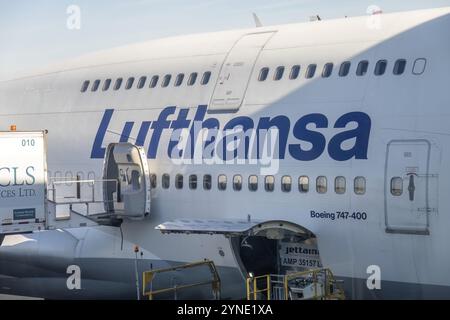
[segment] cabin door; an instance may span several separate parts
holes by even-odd
[[[430,153],[431,147],[429,141],[425,140],[393,140],[388,144],[387,149],[385,172],[385,218],[386,232],[392,233],[415,234],[429,234],[429,215],[430,211],[429,200],[429,179]]]
[[[104,185],[103,190],[106,212],[119,216],[134,218],[142,218],[146,216],[150,213],[150,181],[148,163],[144,149],[129,143],[113,143],[108,146],[104,164]]]

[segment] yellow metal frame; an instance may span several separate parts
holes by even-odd
[[[167,268],[157,269],[149,271],[145,271],[143,274],[143,295],[148,296],[149,300],[153,299],[155,295],[170,292],[174,292],[178,290],[181,290],[204,285],[211,285],[213,293],[216,299],[220,299],[221,282],[215,265],[213,261],[204,259],[204,261],[195,262],[173,267]],[[157,274],[174,271],[193,268],[203,266],[207,265],[209,268],[213,277],[211,280],[204,281],[191,284],[177,286],[155,290],[152,289],[152,287],[148,288],[148,285],[151,284]]]
[[[267,292],[267,300],[271,300],[271,275],[269,274],[267,275],[259,276],[255,277],[251,277],[247,278],[247,283],[246,281],[247,287],[247,300],[258,300],[257,295],[258,293]],[[266,280],[266,287],[263,289],[258,289],[257,286],[257,281],[258,279],[262,279],[265,278]],[[251,299],[252,294],[253,295],[253,299]],[[253,285],[250,283],[253,282]],[[253,290],[250,289],[253,287]]]

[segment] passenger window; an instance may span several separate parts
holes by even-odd
[[[157,186],[157,179],[156,174],[150,174],[150,184],[152,189],[155,189]]]
[[[374,74],[378,76],[383,75],[385,73],[387,65],[387,60],[379,60],[376,65],[375,68]]]
[[[395,62],[393,73],[396,75],[400,75],[404,73],[406,65],[406,60],[404,59],[400,59]]]
[[[203,177],[203,189],[206,190],[211,190],[212,184],[212,179],[211,175],[207,174],[206,173]]]
[[[321,194],[323,194],[327,192],[327,178],[324,176],[318,176],[316,180],[316,191]]]
[[[339,74],[340,77],[344,77],[348,75],[350,70],[351,64],[351,62],[347,61],[345,62],[343,62],[340,67]]]
[[[95,80],[93,83],[91,90],[93,92],[97,91],[99,87],[100,83],[100,80]]]
[[[175,81],[175,85],[176,87],[181,86],[182,83],[184,79],[185,75],[183,74],[178,74]]]
[[[118,78],[115,83],[114,88],[115,91],[119,90],[122,84],[123,80],[122,78]]]
[[[127,90],[131,89],[135,79],[134,77],[130,77],[127,81],[125,88]]]
[[[333,69],[333,65],[334,67],[333,63],[326,63],[324,66],[323,73],[322,71],[322,76],[323,78],[327,78],[331,76]]]
[[[358,77],[359,76],[363,76],[367,73],[368,69],[369,62],[366,60],[359,62],[356,73]]]
[[[393,177],[391,180],[390,187],[391,185],[391,194],[394,196],[401,196],[403,192],[403,179],[400,177]]]
[[[242,187],[242,176],[240,175],[235,175],[233,178],[233,189],[236,191],[241,191]]]
[[[335,192],[338,194],[344,194],[346,191],[346,181],[345,177],[341,176],[339,176],[335,178]]]
[[[175,185],[176,189],[182,189],[183,187],[183,175],[181,174],[177,174],[175,178]]]
[[[211,76],[211,72],[207,71],[209,72],[206,72],[204,73],[201,81],[201,85],[205,85],[208,84],[209,81]]]
[[[360,176],[359,176],[354,179],[354,190],[355,194],[360,195],[361,195],[365,194],[366,190],[366,181],[364,177]]]
[[[188,80],[188,86],[190,86],[194,85],[197,79],[198,75],[195,71],[193,74],[192,72]]]
[[[224,191],[222,190],[226,190],[227,186],[227,176],[222,174],[218,176],[218,189]]]
[[[297,79],[300,73],[300,65],[294,65],[291,70],[289,78],[292,80],[293,80]]]
[[[142,89],[145,85],[147,78],[146,76],[142,76],[142,78],[141,76],[138,82],[137,88],[140,89]]]
[[[299,191],[302,193],[307,193],[309,190],[309,178],[306,176],[300,176],[298,182],[299,187]]]
[[[269,72],[269,68],[267,67],[265,67],[261,69],[259,75],[258,80],[261,81],[265,81],[267,78]]]
[[[250,175],[248,181],[248,186],[250,191],[257,191],[258,189],[258,177],[255,175]]]
[[[102,89],[103,91],[107,91],[110,87],[111,83],[111,79],[106,79],[105,81]]]
[[[289,176],[283,176],[281,182],[281,188],[283,192],[290,192],[292,187],[292,178]]]
[[[280,80],[283,76],[285,68],[284,66],[279,66],[278,68],[277,66],[274,76],[274,80],[276,81]]]
[[[308,79],[312,78],[313,77],[314,77],[317,66],[316,64],[312,64],[308,66],[307,71],[305,77]]]
[[[273,192],[274,190],[274,183],[275,179],[274,176],[270,175],[265,177],[265,190],[268,192]]]
[[[197,175],[190,175],[189,178],[189,187],[192,191],[193,190],[197,189]]]
[[[86,92],[89,86],[90,83],[91,82],[87,80],[83,82],[82,86],[80,91],[82,92]]]
[[[150,82],[150,86],[149,87],[151,88],[155,88],[156,87],[159,80],[159,77],[160,76],[156,75],[152,77]]]
[[[426,66],[426,59],[422,58],[420,58],[415,60],[413,68],[413,74],[416,75],[420,75],[424,73]]]
[[[167,87],[169,84],[171,80],[171,77],[173,77],[169,74],[168,74],[164,76],[161,86],[163,87]]]
[[[163,174],[162,177],[162,186],[164,189],[168,189],[170,186],[170,175],[168,174]]]

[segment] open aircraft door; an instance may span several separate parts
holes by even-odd
[[[315,235],[310,231],[303,227],[293,223],[285,221],[273,220],[269,221],[255,220],[250,221],[246,220],[229,219],[223,220],[197,219],[181,219],[166,222],[155,227],[163,233],[211,235],[223,235],[230,239],[230,246],[237,264],[240,268],[243,275],[247,276],[252,274],[257,276],[267,274],[275,274],[284,273],[288,270],[298,270],[304,267],[303,263],[306,261],[303,256],[301,260],[291,249],[287,257],[285,252],[288,247],[306,248],[313,238],[315,241]],[[289,259],[297,261],[292,264],[286,264],[284,260]],[[320,259],[317,248],[315,248],[317,252],[316,260]]]
[[[103,194],[106,212],[114,215],[137,219],[146,217],[150,212],[151,194],[151,189],[148,163],[144,149],[130,143],[113,143],[108,146],[104,163],[104,168],[103,177],[104,181]]]
[[[310,236],[310,232],[306,229],[289,222],[283,221],[244,220],[234,219],[215,220],[213,219],[179,219],[162,223],[154,228],[164,233],[198,234],[221,234],[225,236],[230,236],[255,235],[265,230],[284,230],[302,234]],[[275,231],[272,232],[272,237],[277,238]]]

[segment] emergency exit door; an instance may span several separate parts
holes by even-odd
[[[431,146],[427,140],[394,140],[389,143],[387,147],[385,174],[385,218],[386,232],[392,233],[415,234],[429,234],[429,216],[430,212],[429,199],[429,167]]]
[[[261,33],[247,34],[237,41],[226,57],[221,69],[210,103],[208,111],[225,112],[233,112],[238,110],[242,104],[250,79],[254,66],[259,55],[265,45],[275,32],[263,32]]]

